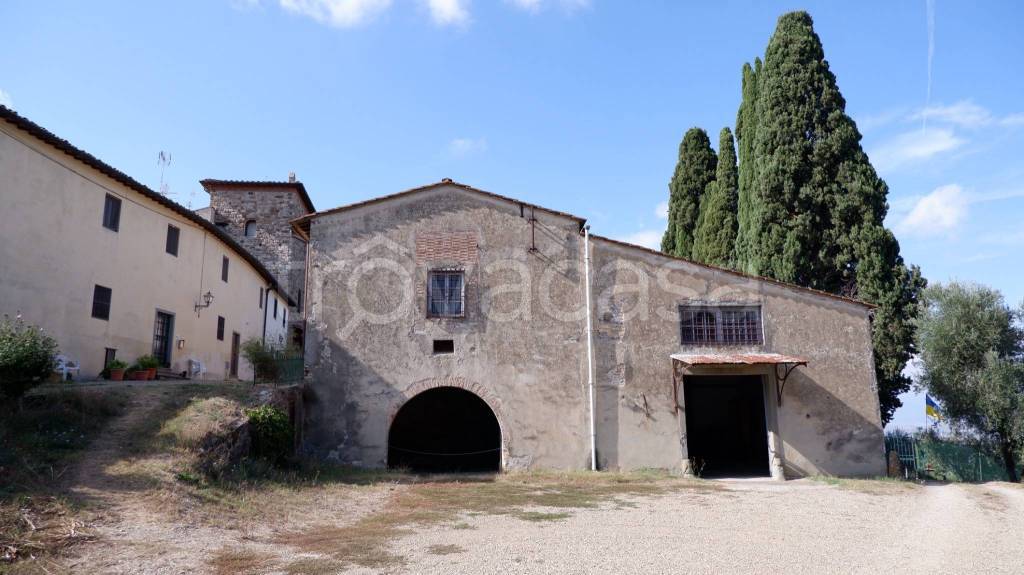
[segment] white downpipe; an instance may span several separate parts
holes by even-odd
[[[591,295],[590,266],[589,231],[590,226],[586,225],[583,229],[584,233],[585,294],[586,310],[586,333],[587,343],[589,414],[589,424],[591,459],[591,471],[597,471],[596,446],[595,402],[594,393],[593,355]]]

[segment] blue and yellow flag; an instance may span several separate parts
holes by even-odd
[[[930,396],[926,394],[926,416],[935,420],[938,421],[942,419],[938,406],[934,400]]]

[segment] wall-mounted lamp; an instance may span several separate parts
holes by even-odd
[[[214,298],[213,294],[209,291],[202,295],[203,303],[195,303],[195,312],[199,315],[202,309],[210,307]]]
[[[176,342],[177,348],[178,350],[184,349],[185,345],[185,340],[186,339],[178,337]]]

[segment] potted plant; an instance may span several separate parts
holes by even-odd
[[[147,380],[155,380],[160,362],[154,355],[145,355],[137,358],[137,363],[141,369],[147,370]]]
[[[125,375],[125,371],[127,367],[127,363],[119,360],[114,359],[106,365],[106,369],[109,374],[109,379],[113,381],[122,381]]]
[[[142,367],[137,363],[130,366],[127,370],[127,375],[128,379],[135,381],[146,381],[148,374],[148,370]]]

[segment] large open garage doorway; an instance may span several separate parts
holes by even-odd
[[[408,469],[415,472],[435,473],[446,472],[495,472],[501,469],[501,432],[497,418],[486,402],[471,392],[456,387],[439,387],[422,392],[406,402],[397,413],[391,426],[388,441],[388,467],[394,469]]]
[[[684,376],[684,394],[688,453],[695,470],[705,477],[744,477],[769,475],[768,448],[763,385],[761,376]]]

